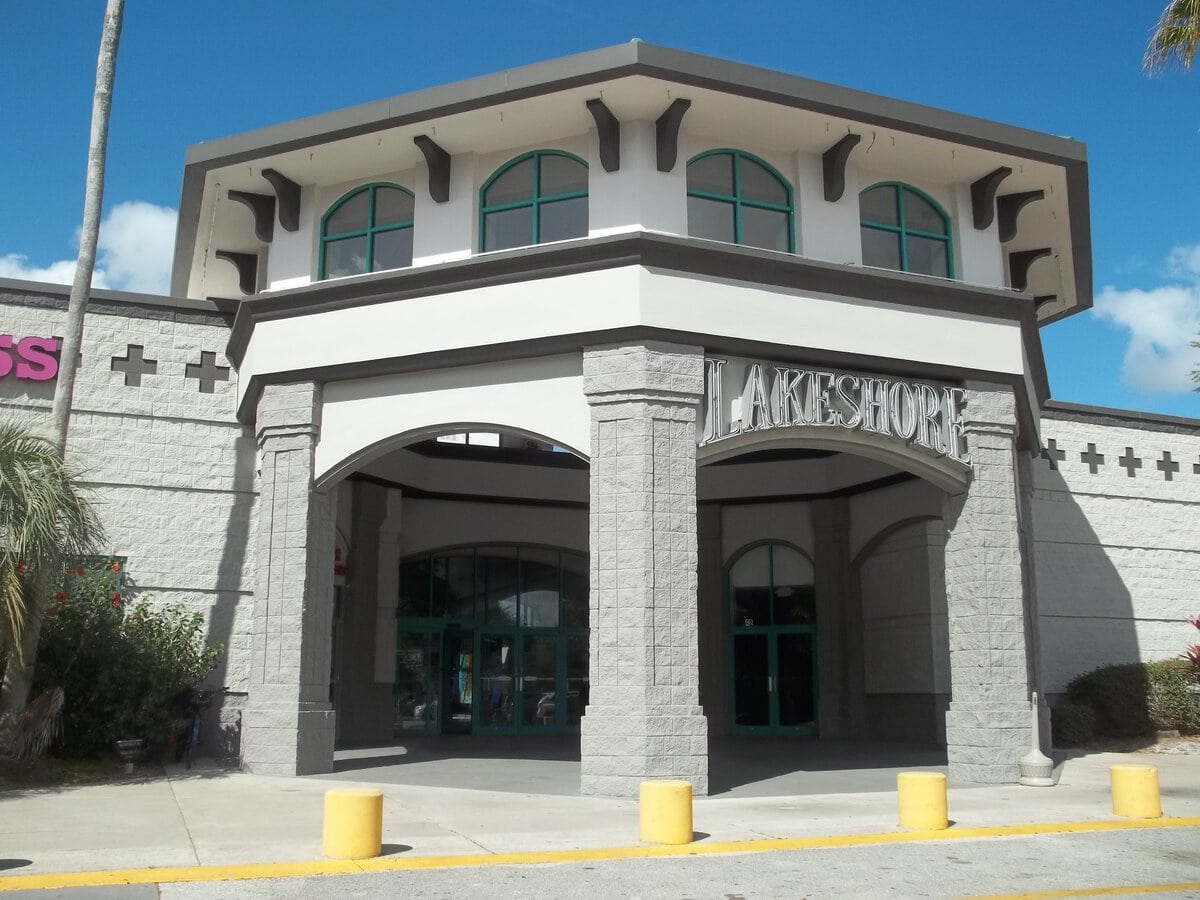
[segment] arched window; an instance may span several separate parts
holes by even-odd
[[[756,157],[738,150],[712,150],[694,157],[687,165],[688,232],[691,236],[773,250],[794,252],[792,188],[775,169]]]
[[[884,182],[869,187],[860,193],[860,214],[863,263],[868,266],[943,277],[954,277],[953,258],[948,216],[936,202],[915,187],[895,182]]]
[[[578,157],[561,151],[539,150],[516,157],[491,176],[481,189],[480,246],[485,251],[508,249],[586,236],[588,232],[588,171],[586,163]]]
[[[405,267],[412,265],[413,244],[414,197],[410,191],[394,184],[378,183],[356,188],[335,202],[322,218],[319,279],[331,278]]]

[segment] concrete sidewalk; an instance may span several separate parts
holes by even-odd
[[[0,889],[6,876],[61,872],[321,860],[323,797],[327,790],[348,785],[345,771],[337,778],[285,778],[257,776],[207,767],[186,772],[173,766],[164,778],[109,785],[0,793]],[[361,780],[352,783],[380,787],[384,793],[384,855],[422,857],[626,847],[638,845],[637,801],[590,798],[563,794],[467,789]],[[1112,820],[1107,768],[1119,762],[1158,766],[1164,814],[1171,817],[1200,817],[1200,755],[1103,753],[1072,758],[1058,768],[1059,783],[1050,789],[1013,786],[950,788],[949,816],[958,828]],[[693,818],[698,842],[896,832],[895,790],[843,791],[784,796],[720,796],[696,799]],[[841,787],[853,771],[822,774]]]

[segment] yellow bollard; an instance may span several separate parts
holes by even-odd
[[[640,825],[640,841],[662,844],[687,844],[693,840],[692,787],[690,782],[673,780],[641,781],[639,793]]]
[[[336,859],[363,859],[379,856],[381,851],[383,800],[382,792],[377,789],[335,789],[326,791],[324,805],[323,852],[326,857]]]
[[[897,777],[898,806],[900,827],[915,830],[943,830],[948,828],[947,803],[947,780],[945,774],[934,772],[900,772]]]
[[[1116,816],[1148,819],[1161,817],[1162,813],[1157,768],[1152,766],[1134,765],[1115,765],[1110,767],[1110,776],[1113,812]]]

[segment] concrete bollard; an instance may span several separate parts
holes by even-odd
[[[693,840],[693,816],[692,799],[693,789],[690,782],[673,780],[642,781],[639,790],[640,840],[647,843],[670,844],[687,844]]]
[[[1152,766],[1134,765],[1115,765],[1110,767],[1110,776],[1113,812],[1116,816],[1148,819],[1161,817],[1162,813],[1157,768]]]
[[[925,831],[947,829],[949,824],[947,812],[947,775],[935,772],[900,772],[897,777],[899,824],[902,828]]]
[[[324,804],[323,852],[326,857],[336,859],[363,859],[379,856],[381,852],[383,800],[382,792],[377,789],[334,789],[326,792]]]

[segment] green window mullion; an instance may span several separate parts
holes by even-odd
[[[742,224],[740,178],[740,164],[741,154],[736,151],[729,156],[732,168],[732,187],[734,211],[734,234],[735,244],[742,245]]]
[[[365,272],[369,273],[374,271],[373,261],[374,253],[374,239],[376,186],[372,186],[368,190],[367,231],[365,266]]]

